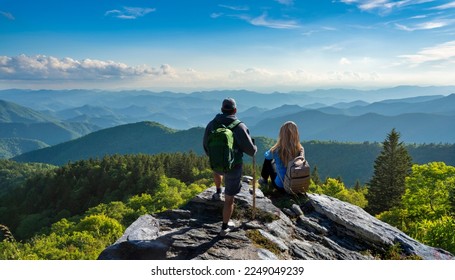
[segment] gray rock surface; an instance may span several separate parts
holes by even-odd
[[[374,259],[386,252],[393,244],[399,244],[404,256],[416,255],[424,259],[455,259],[453,255],[443,250],[427,246],[416,241],[397,229],[371,216],[361,208],[325,195],[308,194],[307,200],[298,205],[292,205],[292,211],[288,211],[289,216],[274,205],[270,199],[266,198],[260,190],[256,190],[256,200],[255,219],[252,219],[252,195],[248,185],[244,184],[241,191],[236,197],[236,205],[232,221],[236,224],[235,230],[225,237],[220,237],[222,201],[212,201],[211,197],[215,190],[214,186],[196,196],[182,209],[171,210],[154,215],[145,215],[136,220],[115,243],[107,248],[100,254],[99,259],[235,259],[261,260],[290,259],[318,260],[335,259],[357,260]],[[297,207],[302,211],[302,215]]]

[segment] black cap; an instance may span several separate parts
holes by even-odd
[[[224,99],[222,105],[222,110],[230,111],[236,108],[236,103],[234,99],[229,97],[229,98]]]

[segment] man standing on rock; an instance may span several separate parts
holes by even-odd
[[[203,141],[203,146],[206,153],[209,157],[215,157],[220,155],[213,155],[213,149],[210,148],[212,135],[218,128],[222,127],[223,131],[228,130],[232,131],[233,140],[233,153],[232,166],[222,171],[218,170],[212,166],[214,170],[214,179],[216,188],[216,192],[211,199],[217,200],[221,200],[222,191],[221,184],[224,176],[225,193],[225,200],[223,210],[223,223],[220,235],[224,236],[233,229],[233,224],[228,223],[232,215],[234,208],[234,196],[239,193],[241,188],[241,184],[243,161],[243,152],[253,157],[258,150],[249,134],[249,131],[246,125],[238,120],[236,116],[237,110],[235,99],[227,98],[222,101],[221,113],[216,115],[214,119],[209,122],[205,130]]]

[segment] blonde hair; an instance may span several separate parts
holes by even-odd
[[[277,152],[282,162],[286,166],[289,161],[299,155],[300,152],[303,148],[300,142],[298,128],[296,124],[291,121],[287,121],[281,126],[277,142],[271,149],[271,152]]]

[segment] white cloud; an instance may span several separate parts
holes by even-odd
[[[324,26],[321,27],[317,29],[314,29],[303,32],[302,35],[306,36],[310,36],[316,33],[322,32],[326,32],[337,31],[337,29],[332,27]]]
[[[0,56],[0,79],[7,80],[117,80],[138,78],[145,77],[172,77],[176,76],[176,71],[170,66],[166,64],[157,69],[144,65],[132,67],[123,63],[90,59],[77,60],[70,58],[63,58],[61,59],[50,56],[39,55],[33,56],[20,55],[14,57]]]
[[[361,3],[359,3],[359,8],[362,10],[370,10],[378,8],[382,8],[386,7],[387,4],[390,4],[388,0],[371,0],[369,1],[361,1]]]
[[[237,81],[246,81],[244,80],[252,81],[256,81],[266,79],[268,79],[273,76],[273,73],[265,69],[255,68],[247,68],[249,69],[241,70],[236,70],[231,72],[229,76],[229,78]]]
[[[339,72],[331,72],[327,73],[327,76],[323,78],[331,81],[346,82],[350,82],[348,83],[363,81],[372,82],[377,80],[381,78],[379,74],[374,72],[372,73],[365,73],[357,72],[345,71],[341,72],[337,71]]]
[[[453,20],[436,20],[434,21],[430,21],[417,24],[413,25],[414,26],[409,26],[401,24],[395,23],[396,28],[400,30],[409,31],[424,30],[428,30],[440,28],[448,26],[454,22]]]
[[[331,45],[325,46],[322,48],[324,51],[337,52],[341,51],[343,50],[343,46],[342,48],[339,44],[335,44]]]
[[[404,0],[400,1],[384,0],[340,0],[340,2],[347,4],[353,4],[357,6],[360,10],[365,11],[370,11],[377,10],[381,13],[390,13],[395,9],[404,7],[409,6],[422,4],[436,1],[434,0]]]
[[[370,73],[364,72],[342,71],[324,72],[301,70],[303,69],[293,70],[275,70],[260,68],[249,68],[245,70],[232,71],[226,81],[229,82],[229,86],[244,87],[254,85],[257,87],[270,87],[285,88],[292,87],[313,86],[320,87],[344,85],[365,84],[375,83],[379,82],[381,78],[379,74],[374,72]]]
[[[451,41],[431,47],[423,49],[416,54],[404,55],[398,56],[403,59],[404,59],[404,63],[414,67],[422,64],[429,63],[437,63],[441,64],[446,62],[453,63],[455,62],[455,41]]]
[[[220,17],[223,16],[223,13],[212,13],[210,16],[210,17],[215,19]]]
[[[455,1],[452,1],[452,2],[438,6],[432,8],[432,9],[439,10],[444,10],[448,9],[455,8]]]
[[[156,11],[156,9],[155,8],[151,8],[131,7],[123,7],[123,10],[119,10],[115,9],[116,10],[110,10],[105,12],[105,16],[111,16],[122,19],[136,19],[140,17],[142,17],[152,12]]]
[[[344,65],[343,66],[352,64],[352,62],[348,59],[344,57],[340,59],[339,62],[340,65]]]
[[[12,14],[8,12],[0,11],[0,15],[10,20],[15,20],[15,18]]]
[[[248,16],[240,16],[238,17],[246,21],[255,26],[259,26],[271,28],[276,29],[294,29],[299,27],[299,25],[297,21],[293,20],[277,20],[269,19],[267,14],[263,13],[262,15],[258,17],[252,18]]]
[[[219,4],[221,5],[217,5],[220,7],[235,11],[248,11],[249,9],[249,7],[247,6],[233,6],[225,5]]]
[[[427,15],[416,15],[418,16],[414,16],[409,19],[421,19],[426,18],[429,16]]]
[[[294,4],[294,0],[274,0],[277,2],[284,5],[290,6]]]

